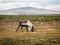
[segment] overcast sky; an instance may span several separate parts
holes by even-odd
[[[60,0],[0,0],[0,10],[5,10],[13,8],[26,7],[34,7],[39,8],[48,9],[60,11]]]

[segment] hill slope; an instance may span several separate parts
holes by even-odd
[[[0,11],[0,15],[18,15],[22,14],[27,15],[32,15],[35,14],[33,15],[40,14],[60,14],[60,12],[56,11],[49,10],[45,9],[39,9],[32,7],[21,7],[23,8],[18,8],[6,10]]]

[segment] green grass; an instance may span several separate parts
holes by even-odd
[[[8,21],[15,22],[20,20],[24,20],[37,21],[60,21],[60,16],[24,16],[26,15],[22,16],[17,15],[19,16],[12,16],[8,15],[10,16],[0,16],[0,21],[5,21],[10,22]]]

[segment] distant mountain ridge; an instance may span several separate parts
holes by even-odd
[[[47,14],[60,14],[60,12],[59,11],[55,11],[44,9],[40,9],[32,7],[20,7],[22,8],[17,8],[6,10],[0,11],[0,15],[22,15],[20,14],[25,15],[34,15]]]

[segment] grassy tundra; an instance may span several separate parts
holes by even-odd
[[[33,16],[24,16],[26,15],[21,16],[17,15],[19,16],[0,16],[0,21],[3,21],[14,22],[21,20],[25,20],[36,21],[60,21],[60,16],[35,16],[37,15]]]
[[[60,45],[60,16],[0,16],[0,45]],[[18,25],[18,22],[21,20],[30,20],[33,24],[35,28],[35,32],[30,32],[32,31],[26,32],[26,30],[27,29],[23,28],[24,31],[22,32],[20,28],[18,32],[16,32],[16,29]]]

